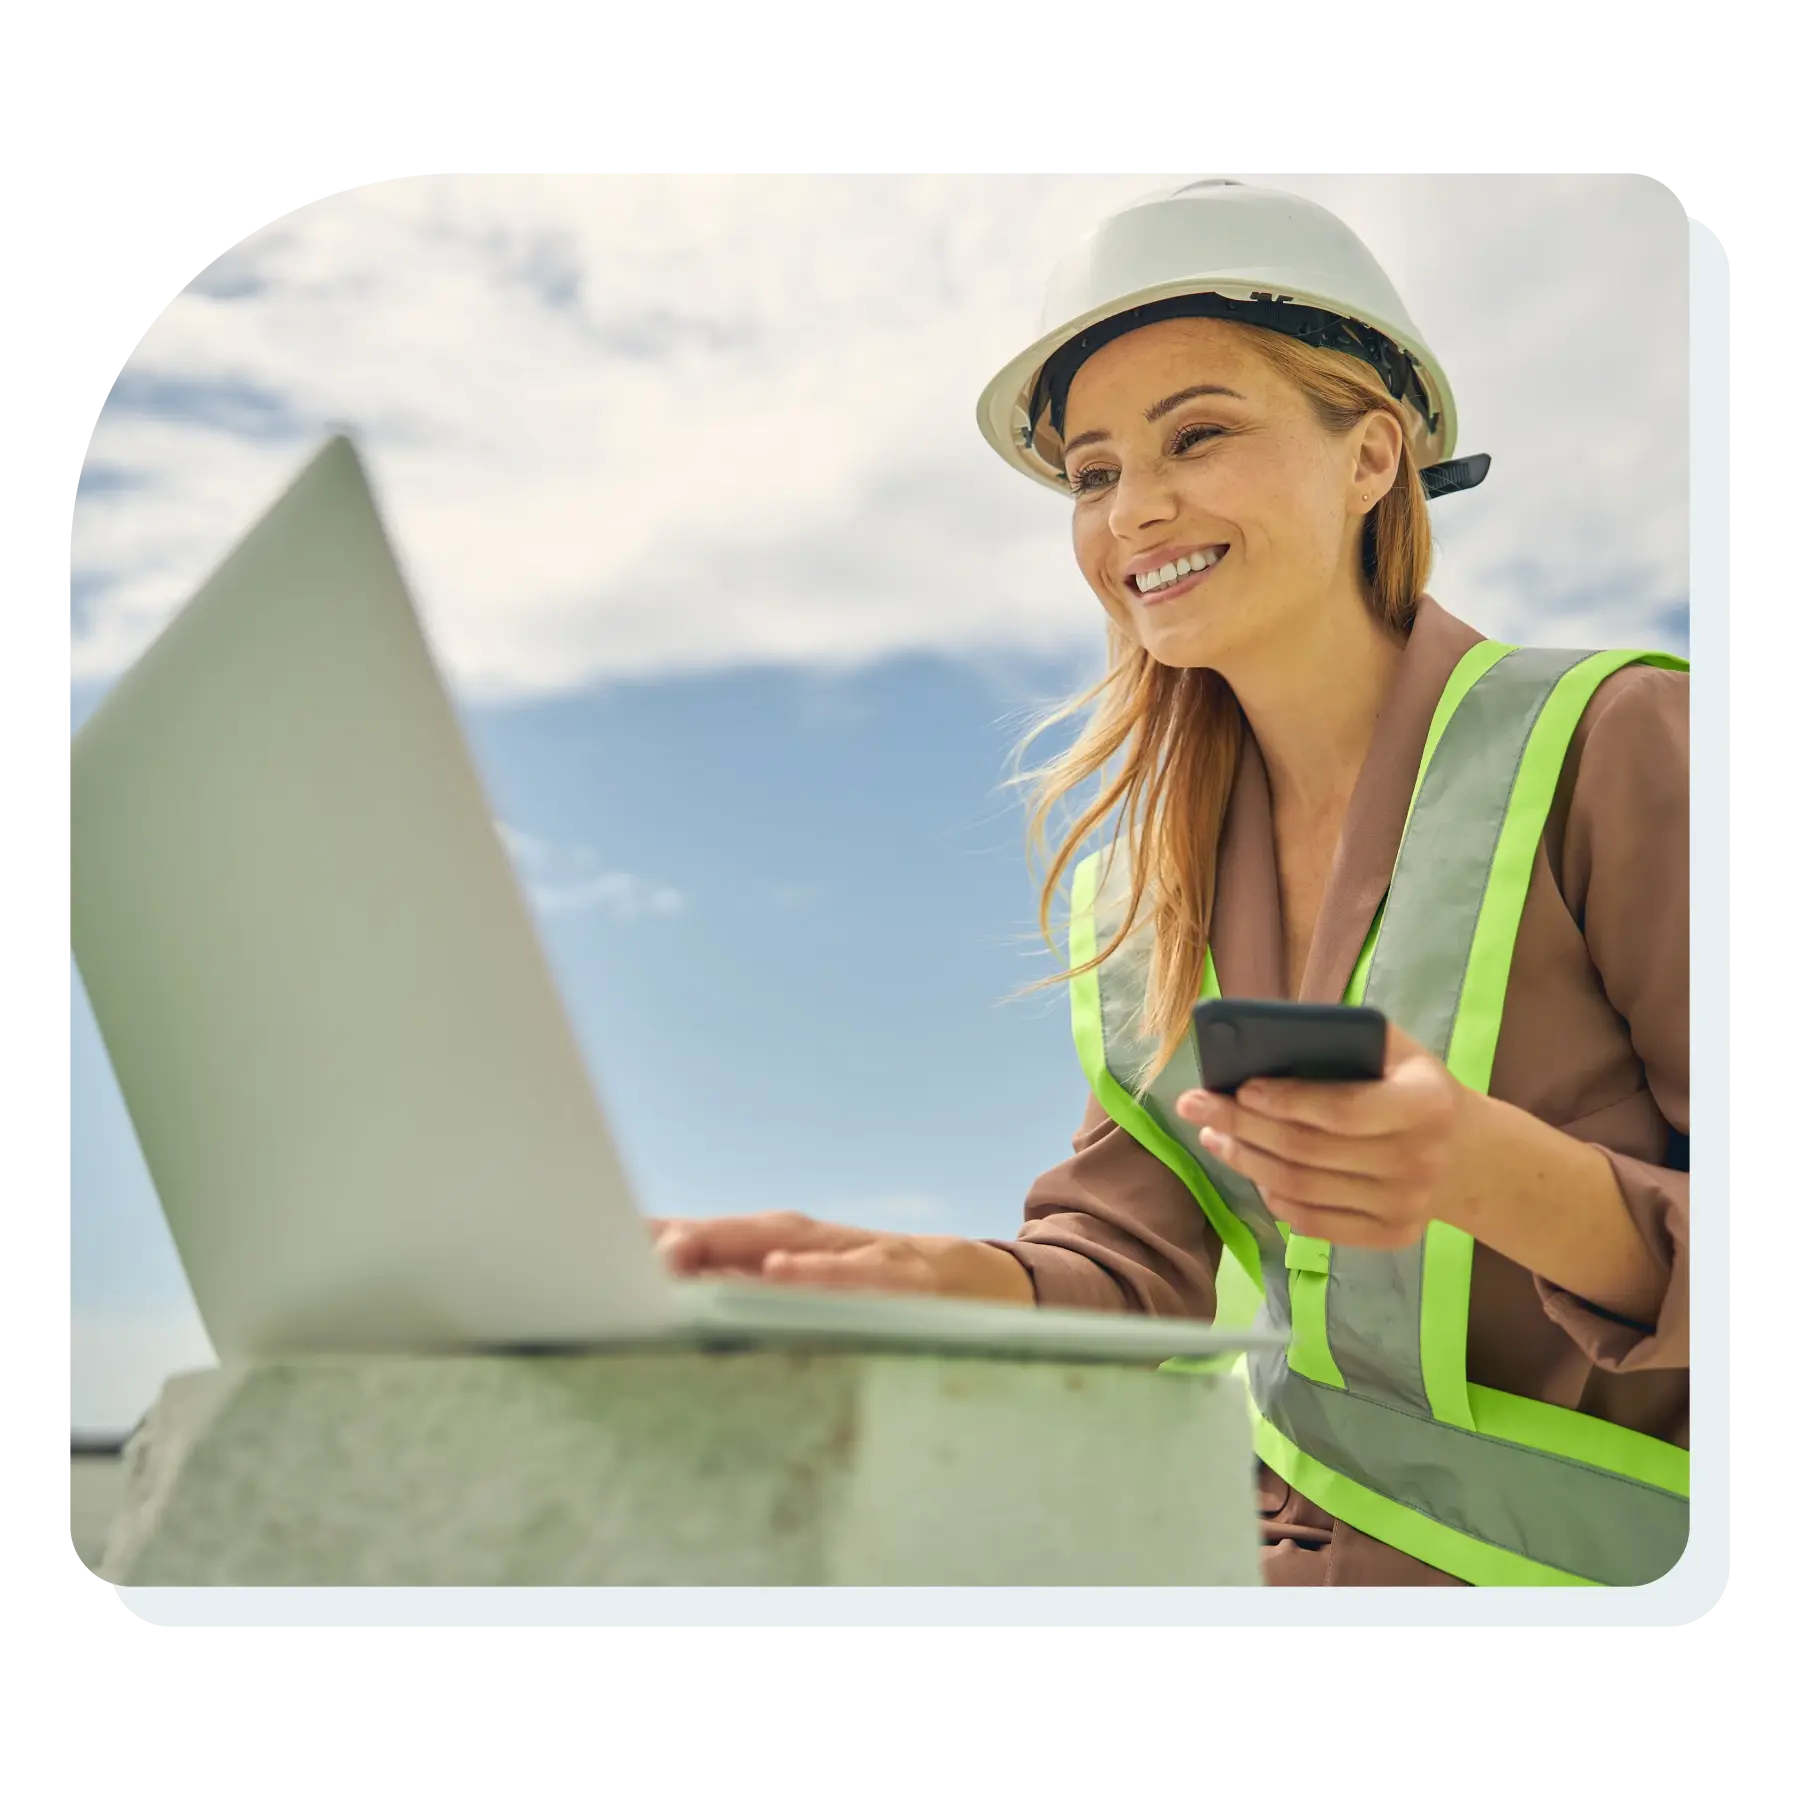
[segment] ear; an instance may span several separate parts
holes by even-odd
[[[1378,410],[1367,414],[1356,431],[1356,457],[1352,479],[1355,510],[1371,511],[1392,487],[1400,469],[1403,440],[1402,426],[1390,413]],[[1369,495],[1366,507],[1360,497]]]

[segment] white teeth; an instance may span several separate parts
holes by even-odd
[[[1148,593],[1162,586],[1214,566],[1222,552],[1214,548],[1190,557],[1186,556],[1134,578],[1139,593]]]

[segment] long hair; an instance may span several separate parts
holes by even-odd
[[[1048,816],[1071,791],[1111,766],[1111,776],[1064,834],[1041,877],[1038,926],[1052,949],[1051,909],[1064,873],[1109,816],[1116,815],[1109,853],[1123,841],[1130,874],[1124,922],[1091,959],[1027,985],[1023,993],[1072,979],[1108,960],[1148,913],[1152,944],[1139,1032],[1159,1046],[1140,1083],[1140,1093],[1179,1048],[1200,989],[1213,911],[1218,841],[1247,726],[1237,698],[1217,671],[1161,665],[1109,618],[1107,671],[1098,682],[1041,717],[1015,748],[1012,785],[1028,784],[1027,859],[1042,863]],[[1402,427],[1401,467],[1365,525],[1361,559],[1369,603],[1376,618],[1395,631],[1409,632],[1433,562],[1431,531],[1411,434],[1418,429],[1368,365],[1342,352],[1318,349],[1260,327],[1232,325],[1306,397],[1322,427],[1339,436],[1377,410],[1391,414]],[[1041,766],[1017,773],[1027,750],[1045,731],[1086,713],[1086,722],[1073,745]]]

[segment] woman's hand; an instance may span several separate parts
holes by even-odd
[[[1604,1153],[1516,1107],[1461,1085],[1439,1060],[1390,1023],[1385,1071],[1379,1082],[1341,1084],[1262,1080],[1247,1083],[1234,1099],[1190,1089],[1175,1103],[1179,1116],[1201,1127],[1201,1144],[1259,1185],[1272,1212],[1301,1234],[1351,1246],[1393,1251],[1417,1241],[1434,1218],[1461,1229],[1522,1267],[1628,1321],[1655,1321],[1671,1274],[1637,1228]]]
[[[918,1236],[830,1224],[793,1212],[768,1213],[700,1220],[668,1219],[651,1221],[654,1240],[666,1268],[676,1276],[751,1278],[781,1284],[945,1295],[1031,1305],[1036,1299],[1030,1278],[1020,1261],[993,1245],[947,1236]]]
[[[1258,1184],[1272,1213],[1301,1234],[1351,1246],[1391,1250],[1416,1242],[1430,1221],[1451,1210],[1453,1176],[1471,1148],[1474,1113],[1482,1097],[1456,1082],[1442,1062],[1390,1023],[1383,1078],[1374,1082],[1330,1083],[1261,1079],[1244,1084],[1234,1099],[1195,1088],[1178,1097],[1177,1112],[1200,1129],[1201,1146]]]

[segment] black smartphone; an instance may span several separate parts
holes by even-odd
[[[1253,1077],[1276,1077],[1309,1081],[1346,1082],[1379,1080],[1384,1071],[1387,1025],[1383,1012],[1371,1007],[1238,999],[1213,999],[1196,1003],[1192,1013],[1197,1055],[1205,1089],[1230,1095]]]

